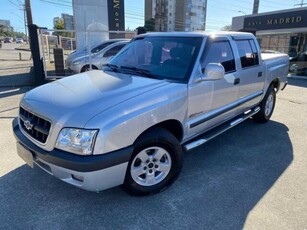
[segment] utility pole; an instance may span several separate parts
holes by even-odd
[[[260,0],[254,0],[253,11],[252,15],[253,14],[258,14],[259,6],[259,4]]]
[[[29,43],[28,38],[27,22],[26,19],[26,10],[25,5],[21,5],[23,8],[22,9],[24,13],[24,24],[26,39],[26,43],[28,44]]]
[[[24,13],[27,20],[26,19],[25,26],[27,26],[32,25],[33,23],[32,17],[32,13],[31,9],[30,0],[25,0],[25,4],[24,7],[25,11],[24,12],[26,13]],[[31,35],[29,31],[29,26],[28,28],[29,36],[26,38],[28,38],[28,42],[30,41],[31,37]],[[26,23],[27,21],[27,25]]]
[[[302,0],[300,4],[295,4],[294,6],[300,5],[302,7],[305,5],[307,5],[307,3],[304,3],[304,0]]]
[[[30,0],[25,0],[25,8],[27,20],[28,25],[32,25],[33,24],[32,15],[31,9]]]

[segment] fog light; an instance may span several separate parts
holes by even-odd
[[[72,176],[71,174],[72,178],[80,182],[83,182],[84,180],[85,179],[81,176],[75,175],[72,174]]]

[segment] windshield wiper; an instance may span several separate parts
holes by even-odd
[[[115,72],[118,72],[119,67],[116,65],[115,64],[111,64],[108,63],[104,65],[110,68]]]
[[[139,74],[137,75],[144,76],[150,78],[157,79],[161,79],[160,77],[156,75],[151,73],[149,70],[138,68],[131,66],[120,66],[120,69],[125,70],[129,70],[133,72],[131,73]]]

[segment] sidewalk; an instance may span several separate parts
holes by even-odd
[[[1,65],[0,70],[0,87],[11,87],[30,86],[34,86],[35,84],[34,78],[32,70],[32,62],[31,64],[22,62],[23,63],[18,63],[18,61],[14,62],[14,65],[10,64],[5,66]]]

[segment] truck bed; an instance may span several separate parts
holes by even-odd
[[[287,76],[289,69],[289,56],[286,54],[281,54],[261,53],[262,58],[264,66],[265,66],[267,75],[267,79],[268,83],[271,82],[275,79],[279,79],[280,83],[280,87],[282,90],[285,86],[287,81]]]
[[[281,53],[277,54],[273,53],[261,53],[262,60],[265,61],[274,60],[286,57],[288,57],[288,55],[286,54]]]

